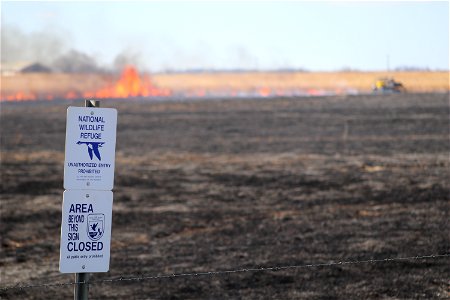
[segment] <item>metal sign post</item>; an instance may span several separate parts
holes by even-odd
[[[87,300],[88,298],[89,284],[88,285],[89,277],[89,273],[76,273],[75,276],[75,281],[76,283],[74,287],[74,300]],[[100,101],[96,100],[85,100],[85,107],[100,107]]]
[[[77,300],[87,300],[88,298],[89,283],[88,285],[89,278],[89,273],[76,273],[75,276],[75,281],[77,282],[74,287],[74,299]]]

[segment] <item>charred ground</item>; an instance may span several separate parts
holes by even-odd
[[[92,275],[93,280],[120,277],[306,264],[346,260],[361,260],[449,253],[449,121],[448,94],[406,94],[398,95],[300,98],[292,99],[191,101],[187,102],[103,101],[101,106],[118,108],[119,114],[110,273]],[[55,102],[1,104],[1,125],[1,287],[22,283],[69,282],[74,276],[59,274],[58,270],[66,109],[68,105],[82,106],[81,102]],[[449,258],[430,259],[259,272],[99,284],[91,285],[89,298],[132,299],[158,298],[163,299],[309,299],[448,298]],[[71,298],[72,286],[2,291],[1,296],[6,299],[44,299]]]

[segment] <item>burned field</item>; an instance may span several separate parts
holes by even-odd
[[[117,107],[119,114],[118,124],[110,272],[93,274],[91,280],[148,276],[162,274],[187,273],[406,257],[449,253],[449,119],[448,94],[399,94],[285,99],[225,100],[180,102],[122,101],[102,101],[102,107]],[[82,106],[81,102],[55,102],[1,103],[1,255],[1,288],[22,284],[61,283],[74,281],[73,275],[58,273],[66,109],[68,105]],[[89,294],[92,299],[303,299],[441,299],[450,297],[448,282],[450,276],[449,257],[362,263],[208,275],[97,283],[91,284]],[[6,299],[56,299],[73,297],[73,287],[69,285],[2,290],[0,296]]]

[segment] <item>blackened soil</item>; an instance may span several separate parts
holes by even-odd
[[[102,101],[102,107],[116,107],[119,111],[110,272],[92,274],[91,280],[243,269],[417,256],[449,253],[449,121],[448,94],[403,94],[389,95],[285,99],[193,101],[188,102]],[[19,284],[63,283],[73,281],[73,275],[58,273],[66,108],[68,102],[1,104],[1,224],[1,288]],[[448,257],[260,271],[100,283],[90,285],[89,299],[445,299],[450,297],[448,286],[450,271]],[[2,290],[0,296],[6,299],[68,299],[74,294],[72,285]]]

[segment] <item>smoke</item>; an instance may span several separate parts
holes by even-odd
[[[84,53],[83,53],[73,49],[55,59],[51,65],[55,70],[66,73],[92,73],[105,72],[106,70],[98,66],[96,60],[92,57]]]
[[[49,67],[55,72],[74,73],[104,73],[119,72],[127,65],[131,64],[139,66],[141,69],[146,67],[141,55],[128,49],[120,52],[109,66],[100,64],[97,59],[93,56],[75,49],[69,40],[70,34],[51,30],[28,33],[26,33],[15,27],[7,25],[1,27],[1,63],[14,62],[27,62],[34,63],[38,62]]]
[[[145,45],[140,44],[133,48],[129,45],[108,63],[103,61],[101,57],[92,55],[75,48],[72,42],[70,33],[53,28],[35,32],[23,32],[19,28],[6,24],[2,24],[1,31],[1,62],[19,62],[40,63],[48,67],[54,72],[75,73],[120,73],[128,65],[136,66],[141,72],[150,70],[149,65],[155,70],[199,70],[232,69],[237,68],[254,70],[261,67],[257,56],[253,55],[249,50],[242,46],[236,46],[224,51],[215,51],[219,54],[217,59],[212,59],[213,48],[204,43],[200,43],[193,49],[186,49],[178,47],[171,41],[166,41],[153,46],[149,51],[145,51]],[[135,49],[151,53],[144,56]]]
[[[47,65],[51,65],[54,58],[59,56],[67,50],[67,46],[68,44],[62,34],[55,31],[42,31],[28,34],[23,32],[16,27],[2,26],[1,33],[1,62],[13,62],[22,61],[39,62]]]
[[[116,72],[123,70],[127,65],[131,65],[138,66],[140,70],[141,69],[146,69],[146,64],[141,54],[130,49],[126,49],[117,55],[113,62],[113,67]]]
[[[237,66],[241,66],[242,68],[257,69],[258,67],[258,59],[249,52],[245,47],[241,46],[237,46],[234,50],[234,57],[235,55],[234,61]]]

